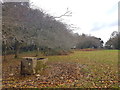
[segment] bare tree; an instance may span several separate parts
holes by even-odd
[[[67,17],[65,16],[70,17],[72,16],[72,12],[67,8],[67,11],[63,14],[57,17],[53,17],[56,18],[58,18]]]

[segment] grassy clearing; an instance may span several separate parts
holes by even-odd
[[[81,51],[77,50],[79,51],[74,51],[74,53],[69,54],[71,55],[55,56],[47,56],[48,60],[48,63],[61,62],[67,62],[67,63],[69,62],[83,64],[87,65],[90,68],[86,69],[84,68],[83,72],[84,71],[89,71],[88,77],[85,77],[80,80],[83,81],[84,87],[92,87],[90,86],[97,87],[117,87],[118,76],[117,72],[118,74],[118,50],[104,50],[88,51]]]
[[[95,88],[100,87],[104,87],[102,88],[109,87],[118,87],[118,50],[100,50],[98,51],[73,51],[75,52],[69,55],[63,56],[50,56],[48,57],[49,63],[58,62],[70,62],[74,63],[73,62],[87,65],[90,68],[86,69],[84,68],[83,72],[84,71],[89,71],[89,72],[88,76],[83,78],[78,81],[80,84],[82,80],[83,85],[81,86],[86,87],[97,87]]]
[[[116,50],[101,50],[97,51],[73,51],[75,52],[69,55],[59,56],[48,56],[49,60],[49,62],[75,62],[85,64],[95,64],[93,63],[102,64],[115,65],[116,66],[118,62],[118,51]]]
[[[48,62],[46,63],[51,64],[60,62],[65,63],[79,63],[79,64],[87,66],[87,68],[85,68],[81,69],[82,72],[86,72],[87,73],[87,77],[86,75],[81,78],[77,80],[75,80],[75,82],[70,83],[73,84],[72,87],[89,88],[117,88],[118,86],[118,50],[104,50],[88,51],[84,51],[76,50],[78,51],[73,51],[75,52],[68,55],[54,56],[43,56],[41,53],[39,57],[44,57],[48,58]],[[24,53],[20,54],[20,58],[19,59],[22,57],[27,56],[35,56],[35,52],[27,52],[29,53]],[[65,84],[63,84],[59,86],[55,86],[58,87],[69,87]],[[9,55],[8,57],[10,62],[10,58],[11,59],[15,60],[12,58],[14,57],[13,55]]]

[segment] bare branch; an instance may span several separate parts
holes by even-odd
[[[68,10],[68,9],[67,7],[67,11],[63,14],[57,17],[53,17],[56,18],[60,18],[65,16],[69,17],[72,16],[72,12]]]

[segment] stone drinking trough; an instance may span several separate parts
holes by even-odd
[[[48,59],[47,58],[43,58],[31,57],[23,57],[23,60],[21,62],[21,75],[29,75],[36,74],[38,70],[43,69],[41,68],[45,68],[43,66],[45,65]]]

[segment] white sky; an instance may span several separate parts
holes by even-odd
[[[74,30],[74,32],[78,32],[79,34],[83,33],[92,35],[98,37],[102,38],[102,39],[105,43],[108,40],[110,36],[113,31],[118,31],[118,4],[119,0],[31,0],[29,1],[34,3],[32,4],[40,8],[41,8],[51,15],[54,16],[60,16],[60,15],[65,13],[68,7],[72,13],[72,17],[64,17],[62,18],[64,22],[66,22],[68,24],[75,24],[73,25],[79,28],[79,29]]]

